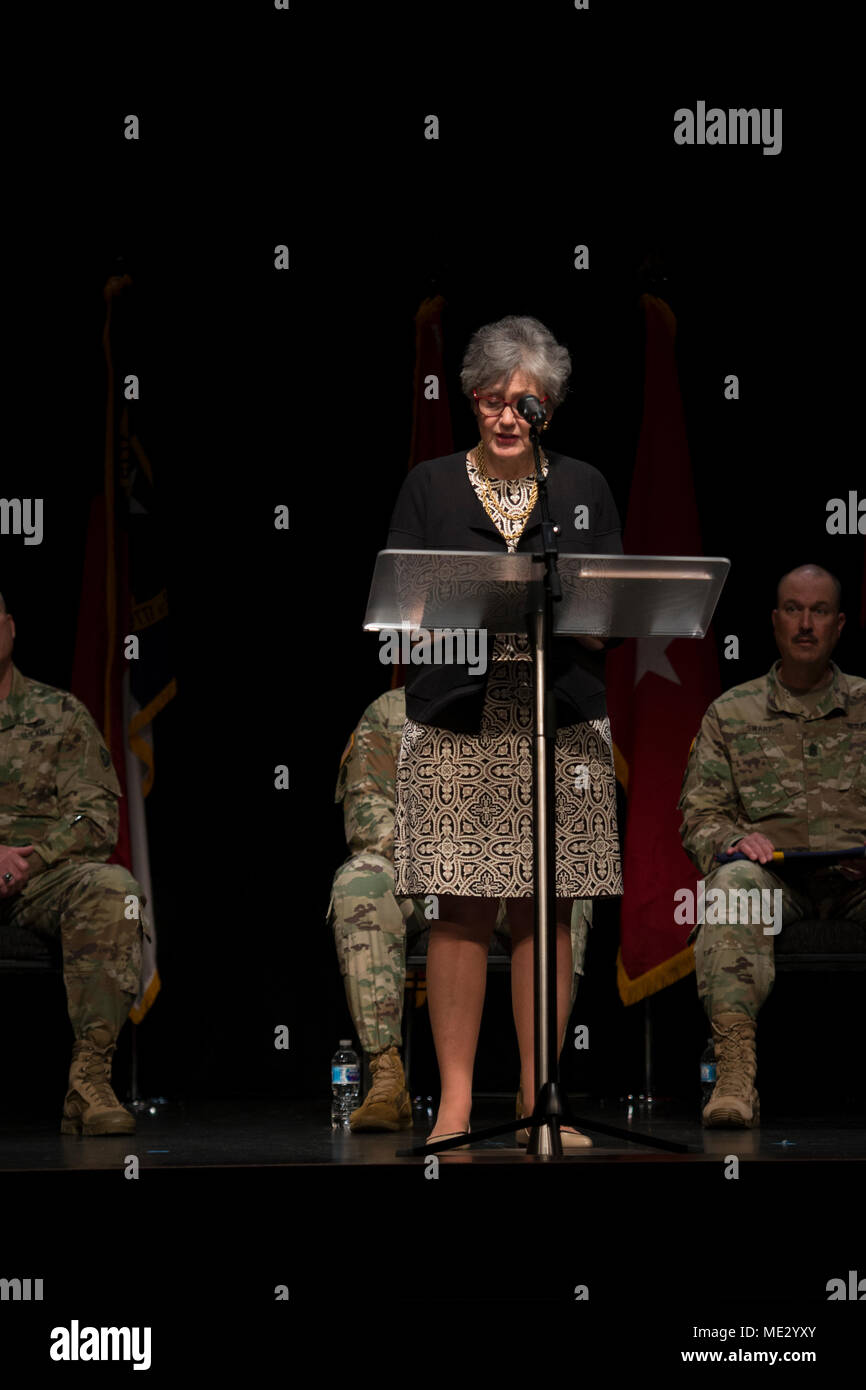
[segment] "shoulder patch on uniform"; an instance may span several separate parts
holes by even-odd
[[[104,768],[108,769],[111,762],[111,757],[106,747],[101,746],[99,750],[100,759]]]
[[[341,768],[350,754],[354,744],[355,734],[353,730],[348,743],[340,759],[340,768]]]

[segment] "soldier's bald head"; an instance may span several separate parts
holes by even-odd
[[[782,588],[786,581],[802,578],[813,578],[830,580],[833,592],[833,600],[836,612],[841,611],[841,599],[842,591],[841,584],[837,577],[822,567],[814,564],[804,564],[788,572],[779,579],[777,586],[776,602],[778,607],[781,601]]]

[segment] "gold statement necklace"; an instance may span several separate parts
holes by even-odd
[[[482,486],[482,503],[488,516],[506,540],[514,543],[520,538],[536,502],[538,489],[537,478],[533,478],[532,486],[528,502],[524,507],[516,511],[509,511],[497,497],[491,488],[487,468],[483,439],[475,448],[475,460]],[[518,531],[509,535],[503,531],[502,520],[523,523]],[[548,463],[545,453],[541,453],[542,468]]]

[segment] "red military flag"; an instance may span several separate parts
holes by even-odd
[[[450,407],[444,372],[442,316],[445,300],[440,294],[423,299],[415,316],[415,362],[413,396],[413,418],[408,469],[412,468],[416,463],[448,455],[454,450]],[[395,689],[405,684],[405,667],[396,663],[392,669],[391,688]]]
[[[442,312],[445,302],[442,296],[438,295],[423,300],[415,316],[415,366],[413,400],[413,423],[409,462],[409,469],[419,462],[448,455],[454,450],[450,408],[444,374]]]
[[[711,629],[703,640],[660,637],[630,639],[610,653],[607,663],[608,698],[617,776],[627,795],[620,943],[617,960],[618,989],[623,1003],[632,1005],[694,970],[694,951],[686,942],[691,927],[674,922],[675,892],[685,887],[695,891],[698,875],[680,843],[677,803],[691,743],[708,706],[720,693],[718,661]],[[677,320],[667,303],[652,294],[641,295],[646,321],[645,372],[643,417],[623,539],[625,554],[698,556],[703,552],[674,351]]]

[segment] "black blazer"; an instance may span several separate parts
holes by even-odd
[[[465,449],[456,453],[415,465],[403,483],[391,518],[386,549],[507,550],[506,543],[478,500],[467,474]],[[559,545],[561,553],[622,553],[620,524],[614,501],[603,475],[590,464],[544,449],[549,461],[548,496],[551,520],[560,526]],[[479,733],[488,675],[470,675],[468,665],[410,666],[406,674],[406,708],[409,719],[458,732]],[[553,638],[549,673],[556,703],[556,721],[559,726],[605,717],[604,651],[591,652],[573,637]],[[516,548],[518,552],[541,551],[541,511],[537,501]],[[588,529],[574,528],[575,509],[580,503],[588,507]]]

